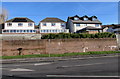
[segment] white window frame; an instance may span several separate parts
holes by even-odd
[[[33,23],[28,23],[28,26],[32,27],[33,25]]]
[[[7,23],[7,26],[10,26],[8,27],[12,26],[12,23]]]
[[[42,23],[43,26],[47,26],[47,23]]]
[[[55,23],[51,23],[51,26],[55,26],[57,24]]]
[[[74,20],[79,20],[79,18],[78,17],[74,17]]]
[[[95,27],[99,27],[101,25],[99,24],[95,24]]]
[[[80,27],[80,24],[76,24],[76,27]]]
[[[84,17],[84,21],[88,21],[88,18]]]
[[[18,27],[19,26],[23,26],[23,23],[18,23]],[[20,24],[21,24],[22,25],[20,25]]]

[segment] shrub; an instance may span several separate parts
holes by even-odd
[[[42,35],[42,39],[63,39],[76,38],[115,38],[116,37],[114,33],[110,33],[107,32],[103,33],[99,33],[93,34],[79,33],[71,33],[73,34],[69,33],[65,33],[53,34],[46,34]]]

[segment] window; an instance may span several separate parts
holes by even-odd
[[[18,26],[23,26],[23,23],[18,23]]]
[[[87,21],[88,19],[89,18],[84,18],[84,21]]]
[[[57,33],[57,30],[55,30],[55,33]]]
[[[47,26],[47,24],[45,23],[43,23],[43,26]]]
[[[51,26],[55,26],[55,23],[52,23]]]
[[[26,30],[23,31],[26,32]]]
[[[79,25],[81,24],[76,24],[77,27],[81,26]]]
[[[58,34],[60,31],[61,30],[58,30]]]
[[[41,30],[41,33],[43,33],[43,30]]]
[[[43,34],[44,32],[45,34],[45,30],[41,30]]]
[[[48,31],[51,33],[51,30]]]
[[[79,20],[79,18],[75,17],[74,20]]]
[[[26,31],[29,33],[29,30]]]
[[[30,30],[31,33],[34,31]]]
[[[12,26],[12,23],[7,23],[7,26]]]
[[[32,23],[28,23],[28,26],[33,26],[33,24]]]
[[[54,33],[54,30],[52,30],[52,33]]]
[[[64,32],[64,30],[61,30],[61,32]]]
[[[10,31],[8,30],[3,30],[3,32],[8,33]]]
[[[96,19],[96,18],[92,18],[93,21],[98,19]]]
[[[12,30],[9,31],[12,32]]]
[[[95,24],[95,27],[99,27],[99,24]]]
[[[13,30],[14,33],[16,33],[16,30]]]
[[[22,33],[22,30],[19,31]]]
[[[61,23],[61,27],[64,27],[66,25],[63,23]]]
[[[16,31],[19,32],[19,30]]]
[[[84,26],[87,26],[87,24],[84,24]]]
[[[36,32],[36,30],[33,30],[33,32]]]
[[[50,30],[46,30],[47,34],[49,31]]]

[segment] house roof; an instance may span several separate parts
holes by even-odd
[[[57,18],[48,17],[46,18],[39,22],[66,22],[58,18]]]
[[[77,15],[73,16],[73,17],[67,17],[72,20],[73,23],[87,23],[94,24],[92,23],[97,24],[103,24],[96,18],[98,17],[94,16],[89,17],[86,15],[82,17],[80,17]],[[74,20],[74,17],[80,18],[78,19],[80,20]],[[88,20],[84,20],[84,18],[88,18]],[[97,19],[95,20],[91,19],[93,18]]]
[[[24,17],[18,17],[11,19],[5,22],[35,22],[30,19],[25,17]]]
[[[83,20],[79,20],[77,21],[73,20],[73,23],[83,23],[96,24],[103,24],[98,20],[93,21],[89,20],[85,21]]]
[[[112,24],[110,25],[103,25],[100,27],[104,28],[108,27],[112,27],[113,29],[120,28],[120,24]]]
[[[89,30],[101,30],[103,28],[98,28],[90,26],[87,27],[82,29]]]
[[[77,31],[78,33],[83,31],[90,30],[102,30],[102,28],[98,28],[90,26],[86,27]]]

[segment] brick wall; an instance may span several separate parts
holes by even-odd
[[[8,41],[3,40],[2,43],[2,54],[3,56],[7,56],[18,55],[18,52],[20,52],[16,49],[21,48],[22,48],[22,55],[33,54],[46,54],[50,53],[51,54],[55,53],[57,54],[64,53],[79,52],[95,51],[111,51],[116,50],[115,46],[117,45],[116,43],[116,39],[109,39],[105,38],[107,39],[51,39],[45,40],[47,39],[41,40],[43,39],[39,40],[6,40]]]

